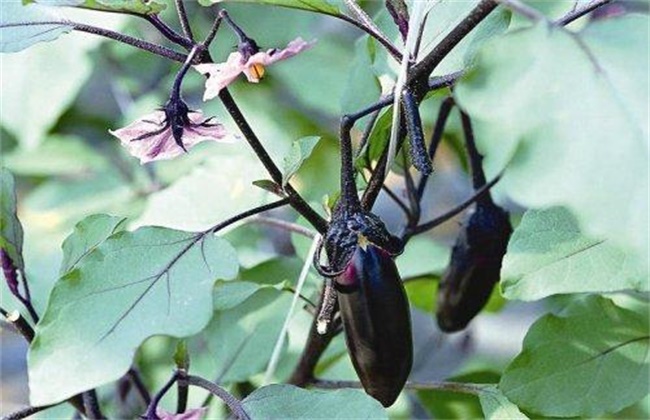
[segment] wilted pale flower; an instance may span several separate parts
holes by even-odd
[[[180,155],[195,145],[204,141],[233,142],[237,138],[228,133],[223,125],[217,122],[212,122],[213,118],[205,118],[200,110],[190,111],[182,100],[178,99],[174,101],[170,100],[163,108],[145,116],[125,127],[114,131],[108,130],[111,134],[118,138],[127,149],[131,155],[140,159],[141,163],[159,160],[171,159]]]
[[[285,49],[279,50],[275,48],[267,50],[266,52],[260,51],[249,53],[246,48],[241,48],[237,51],[230,54],[226,62],[222,63],[205,63],[194,66],[196,70],[203,74],[208,76],[206,83],[206,88],[203,99],[208,100],[215,98],[221,90],[232,82],[238,77],[240,73],[244,73],[249,82],[256,83],[264,76],[265,71],[265,67],[271,64],[291,57],[313,46],[315,42],[306,42],[301,38],[297,38],[289,43]]]

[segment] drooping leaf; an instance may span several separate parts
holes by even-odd
[[[55,9],[37,4],[23,5],[21,0],[3,0],[0,4],[0,52],[6,53],[19,51],[39,42],[52,41],[64,33],[69,32],[73,29],[72,25],[65,23],[64,19]]]
[[[381,89],[372,67],[372,61],[373,51],[376,47],[376,41],[368,36],[364,36],[355,42],[354,53],[354,58],[352,62],[343,96],[341,98],[341,110],[342,114],[348,114],[360,111],[378,99],[381,93]]]
[[[325,0],[199,0],[200,4],[207,6],[218,3],[254,3],[303,10],[330,15],[337,16],[342,14],[341,10],[336,6],[337,2]]]
[[[63,253],[63,259],[59,273],[61,276],[73,269],[80,260],[113,234],[124,229],[125,218],[100,214],[89,216],[78,223],[75,227],[73,233],[66,238],[62,245]]]
[[[253,419],[272,418],[292,419],[297,418],[326,419],[388,419],[387,415],[381,404],[360,390],[342,389],[333,391],[313,390],[307,390],[289,385],[271,385],[256,390],[242,401],[244,409]]]
[[[510,299],[535,300],[559,293],[610,292],[631,289],[641,291],[649,291],[648,279],[634,257],[622,251],[607,240],[591,239],[582,234],[575,218],[564,208],[557,207],[544,210],[531,210],[526,213],[513,235],[502,268],[502,289],[505,296]]]
[[[650,333],[647,313],[637,313],[617,306],[610,300],[595,295],[571,304],[561,315],[546,315],[533,324],[524,341],[522,351],[507,368],[502,377],[499,386],[508,399],[521,408],[539,415],[555,417],[592,417],[619,411],[644,397],[650,385]]]
[[[508,400],[499,389],[496,385],[487,385],[480,391],[478,395],[485,419],[488,420],[499,420],[501,419],[516,420],[528,419],[528,417],[521,412],[518,407]]]
[[[24,270],[24,263],[22,254],[23,240],[23,229],[17,215],[17,207],[15,185],[15,181],[13,175],[3,167],[0,170],[0,211],[0,249],[7,253],[16,268],[20,270]]]
[[[648,31],[647,16],[630,16],[594,23],[584,33],[574,34],[563,29],[542,25],[511,33],[492,42],[482,50],[475,69],[455,89],[456,100],[474,119],[480,151],[486,156],[484,162],[488,175],[492,176],[508,165],[499,187],[522,205],[533,208],[564,205],[575,214],[583,231],[589,236],[610,238],[614,244],[629,248],[644,261],[648,251],[648,185],[647,120],[640,115],[647,115]]]
[[[212,288],[216,279],[231,279],[237,274],[238,266],[235,251],[225,240],[212,235],[202,235],[154,227],[145,227],[132,232],[118,232],[100,244],[77,263],[74,269],[59,279],[53,290],[29,352],[30,402],[36,405],[49,404],[63,400],[82,391],[117,379],[129,369],[136,348],[149,336],[161,334],[183,337],[195,334],[207,324],[212,314]],[[65,372],[76,372],[72,376]]]
[[[283,162],[283,187],[287,184],[294,174],[299,170],[302,165],[309,157],[320,140],[320,136],[311,136],[307,137],[304,137],[295,141],[288,156],[286,156]]]

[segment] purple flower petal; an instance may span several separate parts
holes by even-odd
[[[243,61],[241,52],[232,52],[225,63],[212,63],[201,64],[194,66],[196,70],[203,74],[208,76],[206,83],[206,88],[203,99],[206,101],[215,98],[221,90],[235,80],[239,74],[244,73],[250,83],[258,83],[262,75],[258,66],[262,66],[261,70],[263,73],[263,67],[291,57],[313,46],[316,41],[306,42],[301,38],[297,38],[288,44],[286,48],[279,50],[275,48],[270,49],[264,52],[261,51],[251,56],[248,60]]]
[[[164,111],[156,111],[139,119],[125,127],[114,131],[108,130],[111,134],[118,138],[122,144],[132,156],[139,158],[142,164],[152,161],[171,159],[184,154],[183,149],[175,142],[170,126],[166,125]],[[215,122],[207,126],[200,125],[207,119],[201,111],[195,111],[188,114],[191,124],[185,127],[183,133],[183,144],[188,150],[195,145],[204,141],[231,142],[237,141],[237,137],[229,134],[223,125]]]

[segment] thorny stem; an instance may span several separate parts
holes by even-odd
[[[165,395],[171,388],[178,379],[178,373],[174,372],[172,376],[164,386],[155,394],[147,408],[147,410],[143,417],[147,420],[158,420],[159,418],[156,413],[158,405],[162,399]]]
[[[135,368],[131,368],[127,373],[127,376],[131,381],[141,397],[144,403],[148,406],[151,402],[151,398],[150,394],[143,381],[139,373]]]
[[[353,159],[352,142],[350,132],[353,124],[355,120],[344,116],[341,120],[340,133],[341,167],[341,197],[340,202],[344,211],[350,213],[359,211],[361,207],[355,181]]]
[[[102,414],[98,401],[96,391],[93,389],[83,393],[82,396],[83,405],[85,410],[86,416],[90,419],[94,420],[99,419],[103,419],[107,418]]]
[[[612,2],[614,0],[593,0],[593,1],[571,11],[561,18],[555,21],[554,23],[561,26],[565,26],[574,21],[595,10],[600,7]]]
[[[208,229],[201,233],[202,234],[215,233],[224,228],[243,219],[263,212],[290,204],[289,199],[285,198],[268,204],[263,205],[250,209],[223,221],[216,225]]]
[[[187,408],[189,389],[188,374],[185,369],[178,369],[177,374],[178,374],[177,383],[177,406],[176,413],[181,414],[185,412]]]
[[[430,159],[433,161],[436,151],[442,139],[444,133],[444,129],[449,116],[454,104],[454,101],[452,97],[448,97],[442,102],[434,128],[429,146],[428,154]],[[418,201],[421,201],[423,196],[424,192],[429,176],[424,174],[420,179],[416,194]],[[419,222],[420,215],[417,218]]]
[[[483,170],[482,163],[483,158],[476,146],[474,134],[469,116],[465,113],[461,111],[461,119],[465,140],[465,144],[470,164],[473,187],[475,190],[479,189],[486,184],[487,181]],[[491,203],[492,201],[489,194],[486,194],[476,200],[479,202]]]
[[[221,15],[220,15],[215,18],[215,19],[209,32],[202,44],[204,45],[206,49],[208,48],[213,41],[220,27],[222,19],[223,19]]]
[[[198,54],[201,49],[199,46],[194,46],[188,55],[185,61],[176,76],[173,84],[172,89],[171,97],[177,100],[181,97],[180,93],[182,82],[187,72],[191,66],[195,56]]]
[[[241,402],[223,388],[216,384],[198,376],[188,375],[187,380],[190,385],[197,386],[208,391],[222,400],[236,417],[241,420],[249,420],[250,418],[243,407]]]
[[[184,5],[183,0],[175,0],[175,4],[181,27],[185,36],[194,44],[194,36],[191,27],[189,23],[188,16]]]
[[[259,140],[227,89],[225,88],[219,92],[219,97],[227,110],[243,134],[245,138],[270,175],[273,181],[279,185],[283,185],[282,173],[273,161]],[[283,189],[288,197],[289,203],[293,208],[310,222],[319,233],[325,233],[327,229],[327,222],[307,204],[304,200],[288,182]]]
[[[18,310],[9,313],[0,307],[0,312],[5,318],[7,322],[14,326],[18,333],[22,335],[29,344],[34,338],[35,333],[33,328],[22,315]]]
[[[404,241],[407,241],[410,237],[424,232],[438,226],[448,220],[460,213],[482,197],[499,181],[502,175],[502,171],[496,177],[476,191],[473,195],[462,203],[430,221],[415,227],[411,229],[407,229],[404,235]]]
[[[454,392],[475,395],[483,391],[486,385],[478,384],[451,382],[428,382],[408,381],[405,385],[405,389],[424,390],[449,391]],[[360,382],[354,381],[341,381],[315,380],[311,383],[314,387],[326,389],[355,388],[361,388],[362,386]]]
[[[147,15],[136,15],[143,18],[149,22],[164,36],[169,40],[174,43],[179,45],[189,50],[193,47],[193,42],[179,34],[171,28],[157,15],[145,14]]]
[[[27,407],[19,410],[15,412],[9,414],[2,419],[4,420],[18,420],[26,418],[32,415],[45,410],[54,406],[55,405],[44,405],[46,406]]]
[[[363,10],[355,0],[344,0],[347,6],[356,16],[359,23],[369,31],[368,33],[383,44],[385,46],[390,45],[389,54],[392,51],[397,51],[397,49],[374,22],[370,16]],[[402,59],[397,59],[398,63]]]

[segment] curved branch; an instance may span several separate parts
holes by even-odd
[[[197,386],[208,391],[222,400],[236,417],[241,420],[249,420],[250,418],[243,407],[241,402],[234,397],[234,396],[218,385],[198,376],[188,375],[187,380],[190,385]]]

